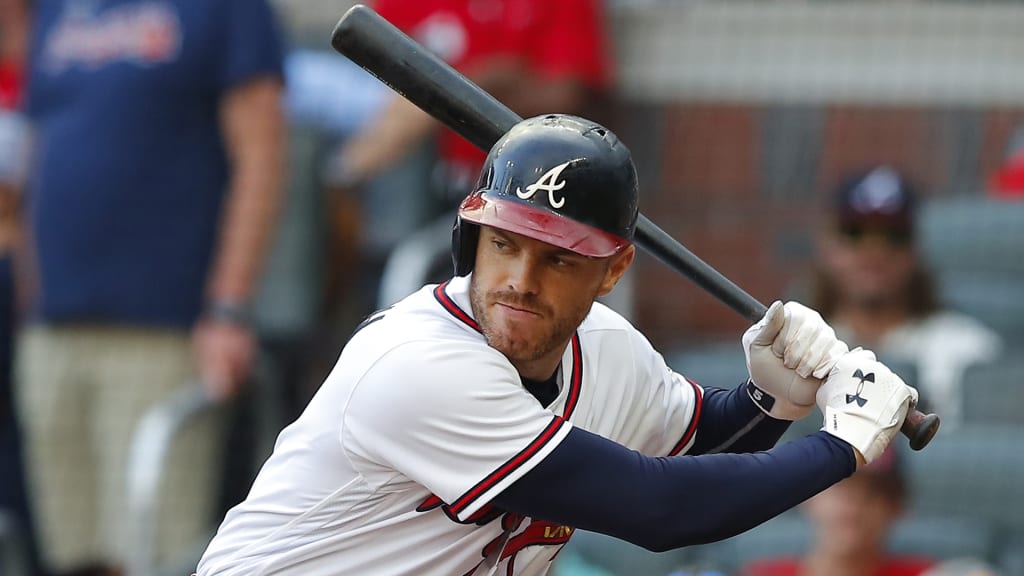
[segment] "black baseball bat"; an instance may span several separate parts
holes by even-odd
[[[495,98],[368,7],[357,4],[346,12],[335,27],[331,41],[333,48],[366,70],[392,89],[482,150],[487,151],[522,118]],[[761,319],[767,310],[766,306],[739,287],[641,214],[638,219],[634,242],[674,270],[682,274],[752,323]],[[925,415],[916,410],[910,410],[901,431],[907,435],[914,450],[922,449],[938,431],[939,419],[935,414]]]

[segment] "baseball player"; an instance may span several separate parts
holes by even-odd
[[[454,278],[425,288],[363,321],[304,414],[284,430],[246,500],[229,512],[198,565],[198,576],[386,574],[545,574],[554,556],[577,528],[606,533],[657,551],[726,538],[753,527],[831,485],[879,455],[897,431],[916,393],[865,350],[849,351],[817,313],[798,304],[777,302],[742,336],[751,380],[732,390],[703,387],[669,368],[640,332],[596,299],[612,290],[634,258],[633,234],[638,213],[637,177],[628,149],[606,128],[575,116],[551,115],[521,121],[492,148],[474,192],[461,203],[453,233]],[[825,413],[824,431],[772,448],[792,420],[808,415],[816,401]]]

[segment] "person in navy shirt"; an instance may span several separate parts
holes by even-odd
[[[31,255],[31,323],[21,336],[18,355],[19,397],[26,425],[27,459],[45,563],[54,573],[108,573],[125,562],[125,468],[129,446],[139,419],[149,409],[198,379],[214,399],[230,398],[245,379],[255,352],[247,309],[271,233],[280,194],[283,132],[281,37],[273,14],[266,0],[38,0],[29,50],[27,112],[35,131],[34,161],[26,189],[28,250]],[[170,478],[164,478],[159,530],[162,558],[177,558],[205,537],[217,491],[217,423],[212,419],[196,426],[174,451]]]

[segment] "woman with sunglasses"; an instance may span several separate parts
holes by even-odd
[[[961,376],[966,366],[995,359],[1002,346],[999,336],[974,318],[943,307],[937,298],[935,285],[915,245],[915,218],[918,196],[909,180],[893,168],[882,165],[855,174],[841,183],[835,193],[833,210],[818,246],[812,303],[851,347],[859,345],[876,351],[880,357],[914,366],[922,403],[941,407],[944,427],[955,426],[961,419]]]

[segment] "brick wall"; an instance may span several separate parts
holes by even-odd
[[[925,196],[983,194],[985,178],[1000,164],[1010,132],[1024,121],[1024,107],[991,109],[836,105],[772,106],[707,103],[636,104],[625,101],[611,123],[636,156],[642,189],[642,212],[706,261],[764,303],[793,292],[805,277],[813,251],[813,239],[829,190],[847,172],[869,164],[887,161],[919,181]],[[739,316],[646,254],[637,260],[635,320],[660,349],[703,343],[713,339],[738,339],[747,323]]]

